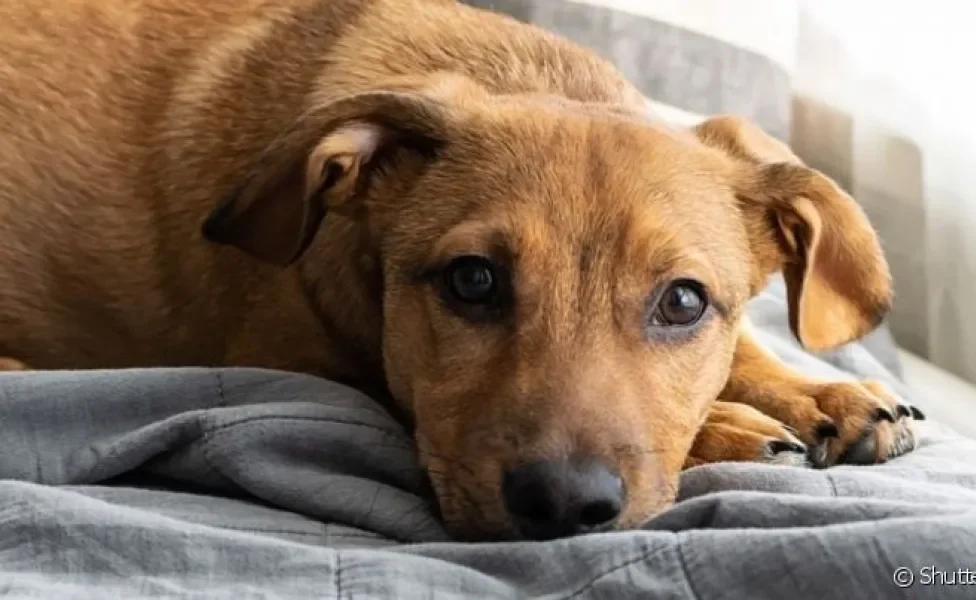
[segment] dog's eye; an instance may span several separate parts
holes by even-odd
[[[707,301],[705,293],[701,286],[693,281],[682,280],[671,283],[661,296],[653,316],[652,324],[662,326],[687,326],[692,325],[699,321],[707,308]]]
[[[493,264],[485,258],[476,256],[465,256],[456,259],[449,264],[445,271],[445,282],[450,293],[456,300],[468,304],[487,304],[493,302],[498,294],[498,277]]]

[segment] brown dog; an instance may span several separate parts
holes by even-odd
[[[445,0],[8,0],[0,6],[0,352],[7,368],[77,368],[182,365],[260,366],[320,374],[370,391],[387,390],[413,422],[420,455],[429,471],[447,523],[461,536],[546,538],[638,524],[673,500],[683,466],[727,459],[802,463],[808,448],[819,463],[882,461],[913,447],[912,414],[877,385],[811,381],[790,371],[756,344],[743,324],[743,308],[775,271],[786,274],[793,332],[810,349],[837,346],[873,329],[889,307],[889,275],[873,231],[856,204],[827,178],[801,165],[787,149],[738,119],[715,118],[688,132],[648,120],[643,98],[607,63],[556,36]]]

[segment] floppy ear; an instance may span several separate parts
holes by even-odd
[[[400,92],[369,92],[345,97],[305,115],[266,150],[247,176],[204,222],[202,231],[207,240],[236,247],[266,262],[285,266],[297,260],[308,248],[328,211],[343,206],[359,196],[384,160],[401,150],[414,151],[430,157],[445,141],[446,107],[433,98],[418,93]]]
[[[892,292],[890,273],[874,229],[857,203],[824,174],[807,167],[784,145],[747,122],[733,117],[717,117],[699,125],[695,132],[703,143],[721,150],[734,159],[732,179],[739,198],[756,259],[764,276],[775,270],[782,270],[787,287],[791,330],[803,346],[815,350],[830,349],[863,336],[878,326],[890,309]]]

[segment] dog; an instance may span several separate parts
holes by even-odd
[[[875,233],[857,204],[826,176],[803,165],[787,147],[740,118],[720,115],[688,129],[653,120],[642,95],[611,64],[562,38],[512,19],[444,0],[9,0],[0,5],[0,352],[5,369],[77,369],[199,365],[273,368],[327,377],[389,400],[409,424],[447,526],[461,539],[547,539],[637,526],[673,502],[682,469],[720,460],[822,465],[881,462],[914,448],[917,412],[876,382],[815,381],[788,368],[763,348],[749,331],[743,308],[775,272],[786,278],[791,329],[805,348],[828,349],[859,338],[879,325],[891,305],[891,279]]]

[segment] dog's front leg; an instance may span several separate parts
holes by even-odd
[[[814,466],[823,467],[838,464],[874,464],[911,451],[916,443],[914,420],[924,418],[921,412],[900,400],[879,381],[850,382],[817,380],[796,372],[761,345],[746,326],[741,328],[729,380],[720,397],[724,401],[746,404],[794,429],[799,437],[810,449],[810,458]]]
[[[740,403],[716,401],[711,406],[705,422],[699,431],[683,467],[687,468],[715,462],[757,462],[797,466],[808,466],[808,448],[797,436],[792,428],[750,406]]]

